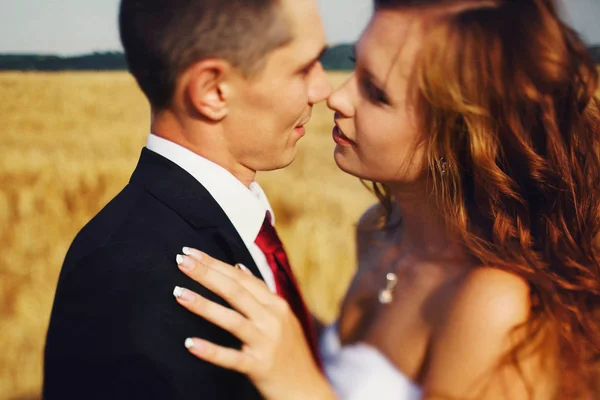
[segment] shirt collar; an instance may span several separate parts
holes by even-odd
[[[265,193],[258,183],[254,181],[247,187],[226,169],[211,161],[177,144],[149,133],[146,148],[166,158],[179,166],[195,178],[199,183],[203,185],[223,210],[242,239],[247,246],[255,241],[264,221],[266,212],[269,211],[271,216],[271,223],[274,224],[274,214]]]

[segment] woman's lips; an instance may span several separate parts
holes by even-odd
[[[349,147],[355,145],[356,143],[344,135],[337,125],[333,128],[332,135],[334,141],[337,145]]]

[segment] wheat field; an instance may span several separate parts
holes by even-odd
[[[135,166],[149,128],[149,107],[133,80],[126,72],[110,73],[0,73],[0,247],[0,400],[39,400],[42,376],[42,351],[57,278],[67,249],[78,230],[124,186]],[[316,315],[327,322],[335,318],[339,303],[353,274],[355,264],[354,229],[358,217],[375,199],[356,179],[338,171],[332,157],[334,145],[331,139],[332,113],[322,104],[316,107],[294,164],[284,170],[259,174],[258,179],[268,194],[277,216],[277,226],[310,307]],[[330,79],[335,88],[346,78],[345,73],[330,73]]]
[[[0,359],[0,399],[39,399],[42,376],[42,351],[57,278],[67,249],[78,230],[124,186],[135,166],[149,129],[149,107],[132,78],[126,73],[0,73],[0,221]],[[332,114],[323,104],[314,108],[312,123],[307,127],[307,135],[300,143],[299,155],[293,165],[281,171],[259,174],[258,179],[269,196],[278,219],[277,225],[310,307],[322,320],[331,321],[335,316],[340,299],[347,287],[355,264],[353,236],[354,224],[360,215],[375,199],[357,180],[340,172],[333,161]],[[335,87],[344,79],[345,74],[336,73],[329,75]]]

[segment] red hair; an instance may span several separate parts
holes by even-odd
[[[527,339],[506,356],[513,360],[542,334],[551,330],[556,337],[561,380],[559,398],[577,398],[594,394],[597,365],[600,354],[600,265],[595,244],[600,227],[600,105],[595,96],[598,86],[598,72],[579,36],[561,20],[551,0],[500,0],[447,13],[426,33],[417,68],[418,93],[428,145],[426,165],[438,209],[478,265],[495,267],[518,275],[530,283],[532,304]],[[462,3],[448,0],[376,0],[376,9]],[[380,200],[389,208],[391,198],[385,187],[378,186]],[[444,174],[439,171],[442,157],[445,161]]]

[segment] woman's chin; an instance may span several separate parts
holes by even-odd
[[[334,152],[334,160],[339,169],[348,174],[353,175],[351,166],[347,159],[345,158],[343,154],[339,153],[337,146]]]
[[[350,160],[342,154],[337,151],[334,154],[334,160],[339,169],[345,173],[351,175],[360,179],[369,180],[373,180],[368,174],[364,174],[364,169],[362,165],[354,160]]]

